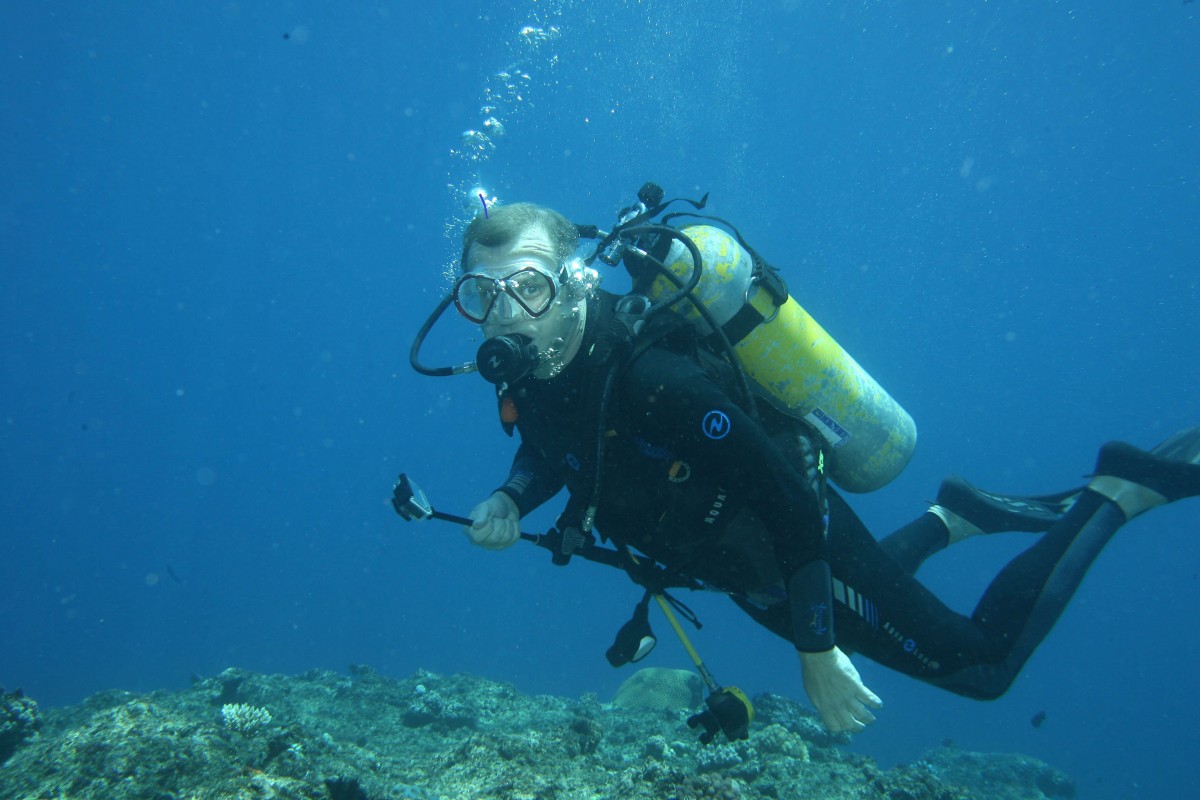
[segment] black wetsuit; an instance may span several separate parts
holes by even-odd
[[[1061,612],[1095,555],[1124,519],[1116,506],[1086,491],[1066,518],[1000,573],[970,618],[950,610],[911,575],[916,563],[905,565],[896,544],[886,551],[836,492],[825,487],[813,467],[812,446],[801,424],[775,413],[759,424],[732,400],[723,383],[684,346],[664,342],[642,352],[620,373],[607,416],[606,446],[596,530],[682,573],[728,592],[749,615],[803,651],[821,651],[837,644],[907,674],[967,696],[992,699],[1003,693]],[[563,373],[550,380],[528,379],[509,389],[522,441],[505,486],[523,516],[567,486],[572,496],[567,517],[587,504],[593,492],[598,402],[605,364],[591,347],[613,300],[607,295],[593,306],[583,349]],[[917,537],[946,535],[932,514],[909,526]]]

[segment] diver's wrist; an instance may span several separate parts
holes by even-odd
[[[821,663],[836,660],[837,646],[821,651],[808,651],[796,650],[802,661],[809,663]]]

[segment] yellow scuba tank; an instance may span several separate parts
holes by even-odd
[[[901,473],[911,458],[916,442],[916,425],[908,413],[790,296],[777,308],[769,292],[753,279],[753,260],[737,239],[721,228],[697,224],[680,229],[697,246],[703,260],[702,274],[693,294],[722,326],[749,302],[763,319],[734,345],[749,379],[766,392],[778,408],[805,421],[831,445],[829,475],[841,487],[852,492],[869,492],[884,486]],[[685,282],[692,271],[692,257],[683,243],[674,240],[663,263]],[[660,274],[648,291],[652,300],[669,296],[678,289]],[[696,309],[685,303],[680,308],[705,336],[712,331]]]

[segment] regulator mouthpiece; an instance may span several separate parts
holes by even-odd
[[[531,337],[521,334],[508,334],[492,337],[484,341],[477,352],[476,363],[479,373],[487,380],[495,385],[516,383],[528,375],[536,368],[539,358],[538,350]]]

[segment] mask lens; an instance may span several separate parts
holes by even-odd
[[[456,307],[466,318],[476,323],[482,323],[489,314],[500,290],[499,282],[490,276],[474,274],[469,274],[462,277],[456,284],[453,295]]]
[[[536,318],[542,315],[548,310],[556,295],[555,282],[551,277],[540,270],[528,266],[512,274],[505,281],[504,291],[521,305],[529,315]]]

